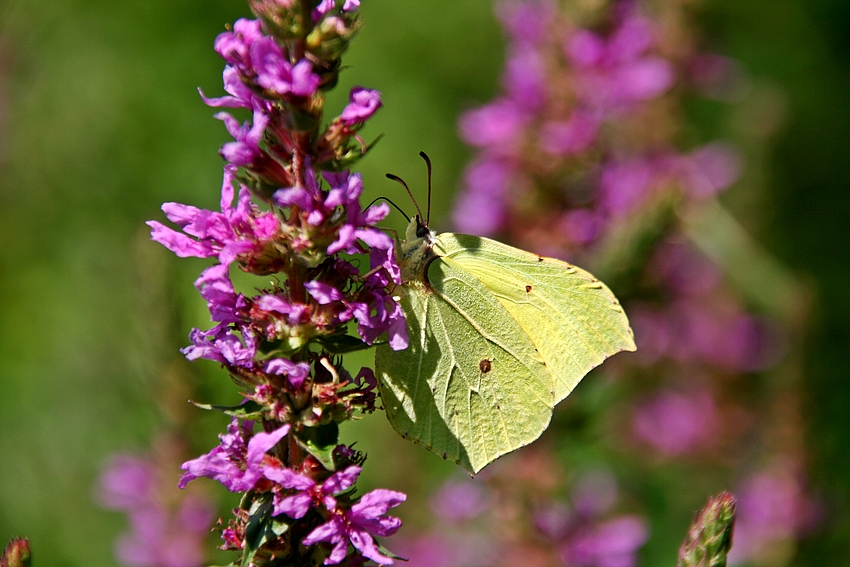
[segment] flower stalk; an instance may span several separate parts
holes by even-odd
[[[339,423],[375,411],[376,383],[372,369],[363,368],[353,376],[343,365],[343,354],[371,346],[384,335],[395,350],[407,347],[406,321],[391,291],[401,281],[390,238],[375,226],[390,212],[385,204],[361,209],[362,178],[348,169],[370,149],[357,133],[381,105],[379,92],[361,87],[352,88],[349,103],[338,117],[324,123],[324,93],[338,83],[340,59],[360,25],[359,1],[251,0],[256,20],[240,20],[217,38],[214,47],[227,63],[223,76],[226,96],[202,99],[211,107],[247,110],[252,119],[241,123],[227,111],[216,115],[235,139],[220,149],[225,162],[220,213],[175,203],[162,205],[165,215],[181,232],[151,220],[152,238],[182,257],[213,258],[218,262],[205,270],[194,284],[208,305],[214,328],[193,330],[184,353],[190,360],[205,358],[221,363],[245,399],[239,406],[217,409],[231,416],[231,424],[210,453],[184,463],[180,488],[200,477],[214,478],[232,492],[245,494],[222,534],[222,548],[242,552],[240,565],[359,565],[368,560],[391,565],[394,556],[374,540],[397,532],[401,522],[386,513],[406,499],[403,493],[380,489],[358,496],[355,485],[366,457],[338,441]],[[231,267],[260,277],[273,276],[253,297],[238,292],[230,278]],[[347,326],[356,324],[357,336],[349,334]]]

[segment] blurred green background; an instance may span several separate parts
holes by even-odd
[[[40,565],[113,565],[111,541],[124,527],[122,516],[98,508],[91,496],[103,460],[115,450],[145,450],[163,423],[180,423],[184,414],[199,418],[189,433],[196,453],[209,450],[225,420],[185,407],[186,392],[177,391],[174,404],[159,403],[153,391],[163,386],[163,374],[178,372],[203,401],[233,401],[233,389],[215,364],[182,365],[178,352],[191,326],[207,327],[208,315],[191,285],[205,262],[178,259],[149,240],[145,219],[162,219],[159,204],[169,200],[216,209],[222,164],[216,150],[230,138],[195,91],[199,85],[210,97],[220,94],[222,62],[211,47],[225,23],[250,14],[241,0],[150,0],[129,4],[103,0],[0,0],[0,543],[17,534],[29,536]],[[850,216],[850,5],[844,0],[719,0],[704,2],[703,23],[709,46],[740,61],[783,111],[779,137],[765,156],[768,194],[758,199],[758,210],[748,217],[748,226],[769,249],[811,284],[817,297],[809,343],[805,400],[810,478],[833,512],[824,527],[802,543],[796,565],[840,565],[850,552],[850,494]],[[360,165],[367,187],[364,203],[379,195],[397,196],[398,188],[382,176],[389,170],[422,190],[425,170],[416,152],[426,150],[434,161],[435,215],[445,217],[469,153],[455,135],[458,112],[489,99],[498,89],[503,41],[489,0],[362,1],[365,26],[344,62],[349,66],[328,105],[329,113],[342,109],[349,86],[359,84],[382,91],[385,106],[365,130],[366,137],[387,136]],[[443,462],[397,440],[382,415],[373,415],[351,432],[379,470],[365,469],[365,483],[405,490],[448,471]],[[432,472],[422,480],[409,472],[424,465]]]

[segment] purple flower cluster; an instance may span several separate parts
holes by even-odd
[[[574,256],[598,244],[621,219],[640,210],[649,201],[658,200],[673,190],[694,199],[710,196],[728,187],[738,178],[738,156],[726,146],[715,142],[684,153],[674,150],[665,130],[656,123],[659,108],[663,108],[674,87],[688,85],[690,61],[664,54],[657,25],[632,2],[617,3],[603,32],[577,27],[547,2],[524,1],[500,3],[499,14],[510,40],[502,83],[504,94],[486,105],[466,112],[460,119],[460,136],[479,152],[466,172],[453,218],[458,229],[478,234],[509,233],[528,247],[556,256]],[[557,204],[543,224],[558,227],[558,238],[553,240],[550,233],[534,238],[527,228],[527,192],[543,190],[546,202]]]
[[[761,290],[795,279],[778,268],[769,276],[759,266],[776,265],[766,252],[752,249],[748,238],[706,229],[712,211],[724,211],[718,195],[736,183],[743,170],[740,154],[723,141],[687,145],[684,141],[702,138],[699,126],[686,122],[686,101],[698,95],[729,102],[742,83],[738,66],[724,57],[704,54],[689,11],[681,2],[626,0],[580,5],[538,0],[497,0],[497,13],[508,38],[500,93],[491,102],[463,113],[458,124],[461,138],[473,149],[452,218],[459,231],[500,236],[511,245],[585,265],[617,291],[634,327],[637,352],[614,361],[594,383],[601,389],[574,403],[588,410],[586,423],[565,425],[560,447],[565,455],[612,454],[622,467],[643,467],[648,448],[665,466],[659,484],[679,473],[684,483],[702,482],[707,493],[743,474],[734,469],[761,452],[801,461],[802,443],[787,440],[786,412],[800,402],[790,377],[804,374],[783,356],[800,329],[797,299],[765,308]],[[543,505],[538,525],[552,534],[569,534],[569,542],[557,539],[562,561],[570,565],[630,565],[645,528],[633,518],[600,519],[583,510],[578,497],[571,504]],[[790,544],[803,531],[790,517],[806,516],[799,478],[751,481],[741,489],[739,530],[743,542],[733,557],[756,562],[776,543]],[[539,541],[527,543],[513,558],[513,564],[553,565]],[[540,499],[540,486],[528,486],[525,499]],[[596,519],[588,525],[566,528],[577,517]],[[700,476],[673,472],[694,465],[700,466]],[[472,501],[456,497],[460,514]]]
[[[255,565],[297,557],[298,564],[359,565],[368,560],[390,565],[394,560],[373,538],[393,535],[401,522],[385,513],[405,500],[405,494],[381,489],[356,497],[354,485],[366,457],[335,440],[340,422],[375,409],[376,384],[372,369],[364,368],[354,377],[342,365],[342,354],[371,346],[383,337],[396,351],[408,347],[406,320],[392,291],[401,281],[392,239],[376,226],[390,211],[386,204],[361,208],[362,176],[347,169],[369,149],[358,132],[382,105],[379,92],[356,86],[340,115],[323,125],[324,91],[336,84],[342,54],[359,26],[358,1],[307,3],[288,0],[250,0],[257,20],[241,19],[215,40],[215,49],[225,61],[223,98],[201,97],[210,106],[247,112],[251,118],[243,123],[227,112],[217,114],[234,140],[220,148],[225,164],[219,212],[176,203],[163,204],[164,214],[179,230],[151,220],[152,238],[181,257],[215,258],[216,263],[202,272],[195,285],[208,307],[214,327],[190,332],[191,345],[181,351],[191,360],[202,358],[220,363],[240,388],[244,403],[224,411],[234,417],[220,444],[202,456],[184,463],[180,488],[201,476],[216,480],[231,491],[247,495],[222,534],[225,549],[241,550]],[[253,294],[239,293],[230,274],[234,266],[252,275],[273,277]],[[347,325],[356,324],[359,338],[347,334]],[[249,535],[258,529],[266,530],[263,539]],[[253,432],[258,421],[264,431]]]
[[[738,515],[736,521],[733,547],[729,555],[729,565],[737,565],[768,560],[777,563],[788,560],[794,548],[792,544],[798,537],[807,533],[817,524],[822,512],[817,503],[807,492],[796,466],[788,462],[779,462],[746,478],[738,488]]]
[[[300,542],[307,547],[325,541],[333,546],[324,564],[339,564],[347,557],[349,543],[364,557],[381,564],[393,564],[392,559],[381,553],[372,536],[386,537],[394,534],[402,524],[397,518],[385,515],[390,508],[397,506],[405,500],[405,494],[384,489],[374,490],[351,502],[347,493],[345,506],[335,497],[348,492],[355,483],[361,471],[361,466],[349,465],[335,473],[321,472],[326,478],[321,482],[316,481],[316,473],[321,470],[315,461],[307,460],[301,465],[300,470],[308,470],[311,474],[304,474],[286,466],[278,457],[267,453],[290,432],[290,424],[285,424],[273,432],[253,433],[253,422],[241,423],[234,417],[226,433],[220,436],[221,443],[205,455],[185,463],[182,468],[186,471],[180,481],[181,489],[198,477],[207,477],[218,481],[232,492],[254,492],[272,495],[272,517],[283,515],[295,520],[303,519],[312,509],[318,511],[326,521],[316,527]],[[339,446],[340,453],[350,452],[346,446]]]
[[[546,460],[531,456],[536,470],[525,476],[530,469],[513,463],[506,466],[495,465],[498,470],[488,472],[485,479],[450,480],[438,490],[432,502],[433,513],[442,526],[414,541],[408,541],[405,550],[410,566],[457,567],[516,565],[582,567],[633,567],[637,560],[637,552],[648,539],[647,521],[635,514],[612,514],[619,500],[617,482],[608,471],[598,471],[580,476],[572,486],[571,502],[562,501],[552,492],[558,485],[545,478],[557,471],[547,469]]]
[[[171,486],[160,486],[157,467],[151,459],[128,454],[116,454],[100,477],[100,484],[97,496],[102,506],[109,509],[125,512],[129,516],[130,530],[119,537],[115,545],[115,555],[120,563],[129,567],[199,567],[204,564],[205,554],[203,545],[215,518],[215,510],[211,503],[197,494],[190,494],[180,500],[177,509],[172,509],[165,504],[169,500],[164,497]]]

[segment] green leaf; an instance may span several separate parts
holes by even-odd
[[[372,348],[372,346],[365,343],[360,338],[344,334],[321,337],[317,338],[315,342],[324,348],[328,352],[332,354],[344,354]]]
[[[268,533],[267,524],[272,506],[272,501],[270,495],[263,496],[253,501],[250,508],[250,515],[245,530],[244,546],[241,567],[249,567],[259,549],[269,540]]]
[[[225,414],[242,419],[251,419],[256,420],[263,416],[263,410],[262,406],[252,401],[248,401],[242,404],[231,406],[226,406],[203,404],[191,401],[189,402],[201,409],[218,411]]]
[[[317,427],[306,427],[295,433],[296,439],[303,448],[314,457],[321,462],[326,469],[332,471],[336,470],[333,458],[333,452],[339,443],[339,428],[337,422],[331,422]]]

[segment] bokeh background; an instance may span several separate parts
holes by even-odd
[[[189,455],[208,451],[224,421],[185,404],[187,397],[213,402],[234,402],[233,389],[214,363],[184,364],[178,353],[191,326],[205,326],[209,317],[191,285],[205,263],[178,259],[149,241],[145,219],[161,219],[160,203],[174,201],[216,208],[222,165],[216,151],[229,137],[195,89],[219,95],[222,64],[211,45],[225,23],[250,14],[240,0],[154,0],[128,5],[102,0],[0,0],[0,541],[27,534],[40,565],[114,565],[112,539],[126,527],[122,515],[99,508],[94,497],[96,479],[108,456],[119,450],[147,451],[164,434],[179,428]],[[820,526],[799,544],[794,565],[841,565],[850,553],[850,413],[850,200],[850,6],[843,0],[706,0],[701,7],[701,30],[711,49],[739,60],[772,107],[764,116],[780,121],[760,164],[766,193],[753,202],[739,198],[746,228],[803,281],[814,297],[806,343],[803,397],[807,473],[813,490],[829,507]],[[434,163],[434,216],[445,225],[462,170],[472,154],[457,138],[457,114],[492,98],[498,89],[504,41],[489,0],[432,0],[425,3],[365,0],[361,10],[366,24],[346,59],[341,88],[329,98],[328,110],[341,109],[349,86],[359,84],[382,91],[385,106],[365,129],[366,137],[387,136],[358,167],[365,177],[366,199],[385,194],[404,201],[383,174],[390,170],[421,190],[425,172],[416,152],[426,150]],[[347,435],[371,455],[363,476],[366,484],[414,491],[436,486],[453,467],[400,441],[378,413],[357,424]],[[672,565],[678,536],[661,530],[644,551],[647,565],[666,555]],[[729,119],[694,107],[691,120],[723,136]],[[210,491],[225,508],[234,504],[215,488]],[[752,127],[758,127],[758,112],[745,116]]]

